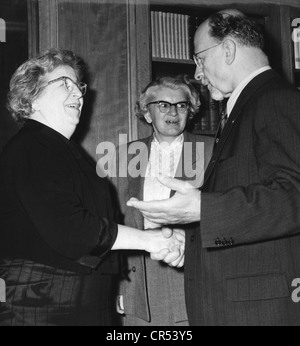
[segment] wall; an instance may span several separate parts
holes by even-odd
[[[127,83],[128,77],[127,38],[127,5],[126,0],[111,1],[105,0],[80,1],[76,0],[40,0],[40,50],[55,46],[73,51],[84,60],[89,69],[89,74],[85,79],[88,85],[88,91],[84,99],[84,107],[81,122],[74,136],[92,157],[97,159],[96,148],[99,143],[105,141],[110,141],[118,144],[119,133],[129,133],[128,105]]]
[[[6,23],[6,42],[1,42],[0,45],[0,123],[0,153],[7,142],[16,132],[18,129],[17,125],[13,120],[6,108],[7,94],[9,87],[9,81],[12,74],[19,65],[28,58],[27,22],[27,12],[26,1],[22,0],[1,0],[0,5],[0,18],[4,19]]]

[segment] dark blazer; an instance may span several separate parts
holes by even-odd
[[[300,276],[300,94],[281,79],[272,69],[254,78],[241,93],[223,131],[220,141],[215,147],[214,154],[206,172],[201,199],[201,232],[196,231],[187,239],[185,268],[187,308],[190,324],[195,325],[300,325],[300,305],[293,302],[291,296],[293,279]]]
[[[151,280],[151,273],[146,279],[145,263],[145,256],[140,252],[132,252],[126,254],[128,275],[122,282],[120,292],[124,297],[125,313],[138,317],[146,321],[150,321],[150,310],[147,292],[147,287],[146,280]],[[139,153],[139,157],[146,157],[145,166],[141,171],[142,176],[134,177],[129,175],[125,178],[119,178],[113,181],[118,191],[122,212],[124,216],[123,222],[127,225],[140,229],[144,229],[144,219],[141,213],[137,209],[126,206],[126,202],[133,196],[143,201],[143,191],[145,171],[149,157],[151,144],[153,136],[138,141],[145,144],[144,151]],[[199,136],[184,132],[184,143],[191,143],[192,155],[185,155],[183,150],[175,177],[182,180],[190,181],[194,186],[199,187],[202,185],[204,172],[202,170],[202,178],[194,179],[189,173],[189,169],[185,170],[183,166],[183,161],[185,166],[195,170],[197,165],[204,160],[204,165],[203,170],[207,166],[212,153],[213,143],[213,139],[209,137]],[[174,322],[179,322],[187,320],[185,304],[182,304],[184,295],[184,288],[177,279],[181,273],[177,273],[175,267],[170,270],[164,270],[165,274],[170,286],[174,288],[174,292],[169,296],[173,307]],[[124,167],[137,154],[133,154],[126,157],[127,162],[124,162],[124,157],[120,157],[118,166]],[[190,225],[185,227],[188,229],[196,226]],[[200,146],[200,142],[204,142],[204,148]],[[128,143],[129,146],[133,143]],[[198,147],[195,146],[198,142]]]
[[[116,208],[112,201],[108,181],[97,176],[96,167],[76,145],[52,129],[36,121],[28,120],[20,132],[9,142],[0,159],[0,277],[6,281],[6,303],[0,303],[0,325],[27,326],[37,326],[112,325],[113,310],[111,306],[113,299],[113,274],[118,272],[117,254],[111,255],[110,250],[117,237]]]
[[[36,121],[29,120],[23,128],[9,143],[1,155],[0,164],[0,259],[6,257],[23,258],[59,268],[81,273],[88,273],[99,266],[111,248],[117,235],[117,225],[114,221],[116,210],[111,200],[108,182],[96,175],[96,165],[89,161],[76,145],[52,129]],[[100,269],[109,272],[112,268],[109,259]]]

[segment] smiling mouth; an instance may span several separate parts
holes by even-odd
[[[78,104],[71,104],[66,106],[69,108],[80,110],[80,105]]]
[[[168,124],[175,125],[179,124],[179,121],[177,120],[167,120],[166,123]]]

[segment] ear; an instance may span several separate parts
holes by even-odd
[[[40,109],[40,107],[37,101],[33,101],[32,104],[32,110],[35,111],[39,111]]]
[[[152,123],[152,119],[150,114],[148,110],[147,112],[144,116],[144,117],[147,122],[147,123],[151,124]]]
[[[229,65],[231,65],[234,61],[236,56],[237,46],[235,41],[231,39],[228,39],[224,41],[223,46],[225,57],[225,62]]]

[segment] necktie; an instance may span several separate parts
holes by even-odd
[[[221,134],[224,128],[228,118],[228,115],[226,111],[226,107],[225,105],[225,109],[222,110],[221,113],[220,126]]]
[[[227,98],[220,103],[220,120],[217,132],[215,139],[215,144],[218,144],[219,141],[223,130],[228,119],[227,108]]]

